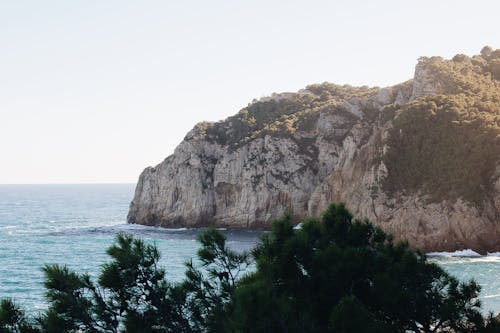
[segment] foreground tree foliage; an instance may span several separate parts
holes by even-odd
[[[480,304],[477,298],[480,287],[474,282],[460,283],[436,265],[427,262],[424,254],[409,250],[407,243],[394,244],[389,236],[366,221],[354,220],[343,205],[331,205],[323,215],[321,221],[311,219],[303,222],[300,230],[295,231],[288,217],[275,222],[271,233],[265,236],[254,252],[258,270],[241,281],[235,293],[234,310],[231,316],[234,331],[249,332],[418,332],[477,332],[485,329],[486,324],[479,311]]]
[[[126,235],[120,235],[107,251],[112,260],[104,266],[96,282],[85,274],[79,274],[59,265],[44,266],[47,310],[37,317],[30,317],[10,300],[0,302],[0,332],[30,333],[35,332],[288,332],[485,332],[500,332],[500,324],[490,316],[485,319],[480,312],[480,304],[477,298],[480,288],[474,281],[460,283],[436,265],[428,262],[424,254],[412,251],[405,243],[393,243],[392,238],[367,221],[355,220],[342,204],[333,204],[325,212],[320,220],[310,219],[303,221],[299,230],[294,229],[289,215],[274,222],[271,232],[264,235],[261,242],[252,252],[252,261],[249,254],[236,252],[227,247],[225,235],[211,228],[198,236],[201,246],[196,263],[192,261],[186,263],[186,278],[180,283],[172,284],[165,279],[165,271],[157,266],[160,255],[156,247]],[[252,262],[254,267],[248,270]]]

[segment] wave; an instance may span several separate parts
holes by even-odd
[[[427,253],[427,256],[432,257],[468,257],[472,258],[477,257],[482,257],[482,255],[470,249],[462,249],[464,250],[459,250],[452,252],[433,252]]]
[[[133,233],[172,233],[185,232],[192,229],[186,228],[164,228],[153,226],[148,226],[133,224],[129,224],[122,222],[118,223],[114,222],[109,223],[104,223],[96,225],[86,225],[78,227],[71,226],[64,228],[48,233],[50,235],[71,235],[96,234],[108,234],[112,233],[114,234],[123,232],[126,233],[128,232]]]
[[[14,225],[7,225],[5,226],[0,226],[0,229],[15,229],[18,227]]]
[[[120,223],[106,226],[88,227],[79,227],[55,232],[45,233],[44,236],[63,237],[86,237],[103,236],[105,237],[114,236],[120,233],[130,234],[138,238],[157,240],[182,240],[195,241],[199,234],[206,228],[166,228],[154,226],[147,226],[134,224]],[[259,240],[260,231],[234,230],[223,228],[219,228],[228,238],[228,245],[238,250],[249,250],[255,246]]]
[[[464,250],[459,250],[452,252],[431,252],[426,254],[429,258],[438,260],[441,259],[453,259],[455,263],[462,263],[468,262],[471,260],[483,262],[500,262],[500,252],[494,252],[485,254],[487,255],[482,255],[470,249],[462,249]],[[464,259],[466,261],[456,261],[460,259]]]

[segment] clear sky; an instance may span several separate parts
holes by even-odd
[[[477,54],[484,45],[500,48],[499,18],[500,0],[460,1],[456,0],[410,1],[314,1],[160,0],[129,1],[123,0],[0,0],[0,183],[84,183],[135,182],[144,167],[158,164],[171,153],[189,129],[202,120],[217,121],[235,113],[253,99],[275,92],[299,90],[308,84],[326,81],[356,85],[385,86],[405,81],[411,77],[418,57],[424,55],[452,56],[457,53]]]

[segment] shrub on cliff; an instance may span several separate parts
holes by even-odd
[[[104,266],[96,283],[88,275],[75,273],[63,266],[53,265],[45,266],[48,309],[37,318],[30,318],[10,300],[4,300],[0,305],[0,332],[34,333],[39,332],[333,332],[498,332],[499,326],[492,318],[486,319],[482,317],[477,297],[480,287],[474,282],[460,283],[434,264],[427,262],[425,255],[410,250],[405,243],[394,244],[389,236],[367,221],[354,220],[343,205],[331,205],[319,220],[311,219],[304,220],[300,230],[295,230],[288,216],[273,223],[271,232],[264,235],[260,244],[254,249],[255,269],[241,277],[250,262],[248,254],[235,252],[227,247],[225,235],[211,228],[200,235],[201,248],[198,253],[199,265],[188,261],[185,280],[177,284],[167,283],[163,269],[157,266],[159,255],[157,248],[129,236],[120,235],[108,250],[112,260]]]
[[[345,111],[339,106],[342,101],[354,98],[362,98],[376,93],[380,88],[342,86],[326,82],[308,86],[303,91],[296,93],[287,93],[273,94],[269,97],[265,97],[259,100],[255,100],[236,114],[221,122],[205,125],[201,130],[206,140],[228,146],[232,149],[239,147],[255,139],[270,135],[274,137],[289,137],[297,131],[313,131],[321,111],[341,114]]]
[[[431,202],[439,202],[445,200],[455,201],[460,198],[481,208],[485,201],[491,200],[488,195],[492,191],[491,187],[498,178],[497,166],[500,161],[500,51],[485,47],[480,54],[472,57],[457,55],[451,60],[445,60],[439,57],[421,58],[420,62],[426,69],[430,80],[434,81],[436,93],[420,97],[403,106],[397,110],[387,141],[387,152],[382,159],[389,172],[383,183],[383,188],[392,198],[419,193],[425,196]]]

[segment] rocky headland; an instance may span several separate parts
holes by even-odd
[[[276,93],[251,103],[233,116],[219,122],[201,122],[188,133],[172,155],[155,167],[147,167],[140,176],[128,216],[128,222],[167,227],[221,226],[235,228],[265,228],[274,219],[289,211],[297,219],[307,216],[317,216],[332,202],[344,202],[354,215],[364,217],[423,251],[450,251],[467,248],[483,253],[500,250],[500,51],[485,47],[480,54],[472,57],[457,55],[449,61],[440,57],[423,57],[419,59],[413,79],[391,87],[378,88],[343,86],[327,83],[310,85],[296,93]]]

